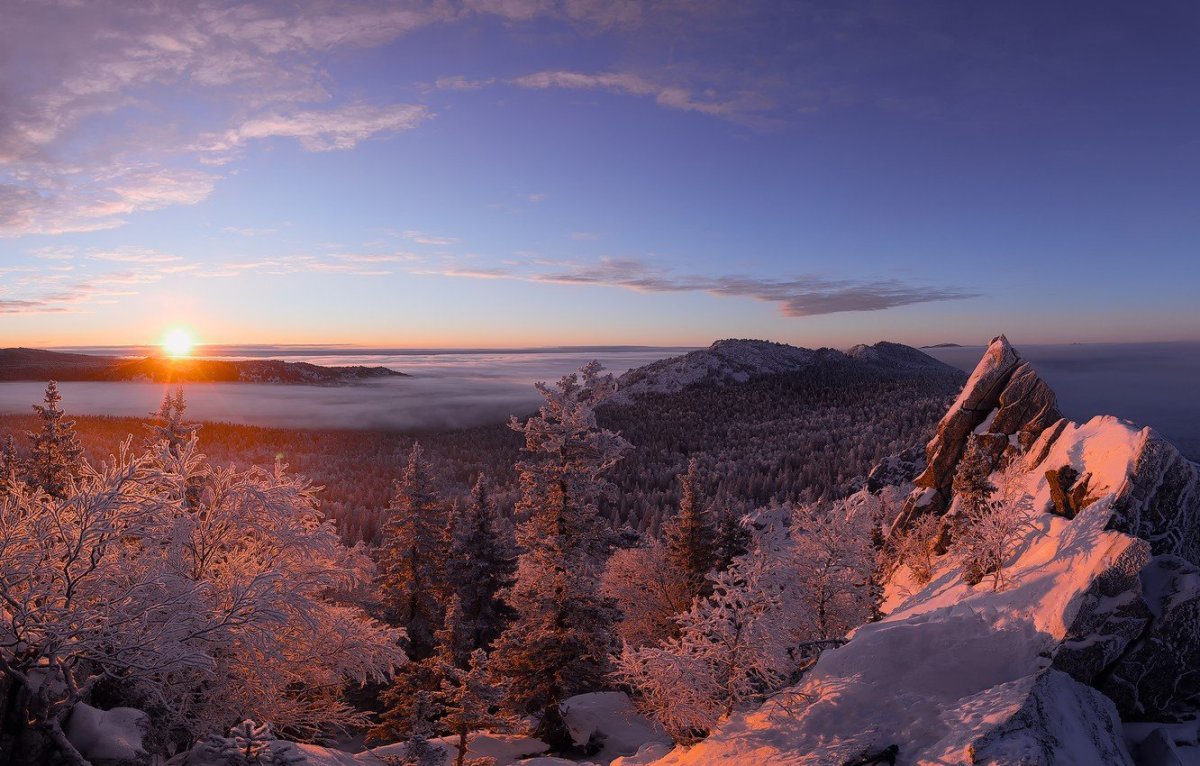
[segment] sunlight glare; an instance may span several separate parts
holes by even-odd
[[[195,344],[195,339],[192,332],[184,328],[175,328],[168,332],[164,338],[162,346],[167,355],[178,358],[181,357],[186,357],[190,355]]]

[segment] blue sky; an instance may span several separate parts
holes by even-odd
[[[409,346],[492,346],[614,343],[701,344],[719,337],[762,337],[809,346],[879,341],[979,343],[1002,331],[1019,343],[1198,339],[1200,335],[1200,129],[1200,7],[1192,3],[859,3],[548,0],[474,0],[422,3],[324,1],[138,4],[4,1],[0,41],[0,345],[147,344],[178,323],[210,342],[322,342]]]

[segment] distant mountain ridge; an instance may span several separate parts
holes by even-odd
[[[671,394],[699,384],[720,385],[741,384],[756,378],[814,370],[843,371],[847,374],[928,375],[962,378],[962,372],[912,347],[884,341],[871,345],[860,344],[844,352],[830,348],[809,349],[764,340],[726,339],[717,341],[707,348],[661,360],[627,372],[618,379],[619,391],[611,401],[616,404],[627,404],[648,394]]]
[[[301,362],[289,362],[268,359],[236,360],[148,357],[138,359],[57,352],[25,348],[0,348],[0,381],[147,381],[176,383],[217,382],[268,383],[297,385],[345,385],[389,377],[408,377],[403,373],[384,367],[349,366],[343,367],[327,367]]]

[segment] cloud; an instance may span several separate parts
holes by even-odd
[[[847,280],[808,275],[784,279],[775,279],[737,275],[715,276],[677,274],[664,269],[654,268],[634,259],[607,258],[594,265],[567,265],[561,269],[533,271],[516,268],[479,269],[455,267],[419,272],[446,276],[517,280],[553,284],[610,286],[642,292],[667,293],[702,292],[725,297],[746,297],[779,305],[782,315],[789,317],[803,317],[845,312],[875,311],[915,304],[978,297],[978,293],[955,288],[911,284],[895,279],[873,280]]]
[[[756,93],[744,91],[733,98],[719,98],[710,91],[700,98],[689,88],[676,85],[665,85],[631,72],[615,72],[585,73],[567,70],[549,70],[518,77],[511,82],[519,87],[542,90],[558,88],[565,89],[601,90],[625,95],[653,97],[658,105],[675,110],[691,111],[759,127],[773,126],[776,122],[764,114],[773,107],[772,101]]]
[[[459,241],[457,238],[431,235],[415,230],[406,230],[400,235],[418,244],[437,246],[447,246],[455,244]]]
[[[211,136],[196,145],[201,151],[222,154],[229,153],[252,140],[279,137],[296,139],[307,151],[327,151],[352,149],[361,142],[379,134],[392,134],[412,129],[431,116],[426,106],[411,104],[399,104],[381,107],[364,104],[352,104],[334,109],[301,111],[289,114],[271,114],[253,118],[219,136]]]
[[[160,264],[173,263],[182,260],[181,256],[172,255],[152,250],[140,248],[124,248],[110,251],[88,251],[88,259],[126,263]]]
[[[493,84],[496,80],[493,78],[489,78],[474,80],[469,79],[461,75],[438,78],[434,83],[434,87],[443,90],[454,90],[461,91],[478,90]]]

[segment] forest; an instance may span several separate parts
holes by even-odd
[[[563,700],[586,691],[622,689],[678,743],[697,741],[737,708],[795,680],[823,649],[879,613],[885,520],[895,516],[903,488],[849,494],[848,479],[865,474],[879,459],[925,440],[956,383],[945,376],[853,379],[818,374],[774,376],[734,386],[700,386],[618,407],[603,404],[618,385],[594,363],[552,385],[536,384],[545,401],[537,413],[500,427],[436,434],[289,431],[188,421],[185,389],[168,390],[158,411],[141,420],[68,416],[53,382],[30,416],[6,416],[0,434],[0,594],[6,619],[0,635],[5,683],[3,746],[31,756],[49,752],[77,766],[88,762],[65,734],[64,722],[80,704],[145,710],[159,752],[250,752],[274,737],[327,743],[359,732],[375,743],[405,743],[403,763],[440,764],[445,752],[429,743],[452,740],[454,762],[462,764],[478,730],[524,731],[554,753],[583,757],[602,743],[574,741],[564,715]],[[917,555],[902,545],[886,555]]]

